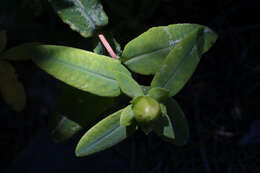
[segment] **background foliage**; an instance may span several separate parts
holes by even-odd
[[[106,31],[113,35],[120,44],[124,45],[129,41],[152,26],[165,25],[173,23],[197,23],[205,25],[217,31],[219,38],[217,42],[211,50],[202,57],[201,62],[192,78],[182,91],[175,97],[181,105],[189,121],[191,132],[191,140],[185,148],[176,147],[161,141],[153,134],[146,136],[140,132],[118,146],[84,160],[73,160],[71,155],[60,154],[67,150],[73,150],[73,141],[63,144],[55,145],[50,142],[42,143],[43,139],[48,140],[40,129],[46,129],[50,113],[55,104],[61,90],[61,84],[37,68],[31,62],[12,62],[16,69],[19,79],[24,85],[27,96],[27,107],[22,113],[15,113],[0,99],[0,144],[1,170],[7,168],[6,172],[16,172],[18,168],[32,168],[29,170],[39,170],[36,165],[47,168],[48,172],[63,171],[70,170],[63,165],[75,164],[79,170],[86,170],[83,166],[88,165],[89,172],[101,172],[105,170],[109,172],[166,172],[242,172],[259,172],[259,133],[259,89],[259,48],[260,28],[257,16],[259,4],[258,0],[219,1],[185,0],[181,1],[165,0],[135,0],[131,1],[123,0],[102,0],[102,4],[106,13],[109,17],[109,24],[103,28],[100,32]],[[95,40],[91,38],[85,39],[61,21],[47,1],[43,0],[9,0],[1,2],[0,9],[0,28],[7,30],[8,39],[7,49],[25,42],[40,42],[70,46],[89,50],[93,49]],[[49,167],[45,165],[51,157],[61,161]],[[34,158],[29,154],[41,151],[42,157]],[[135,76],[140,83],[147,84],[151,81],[144,81],[141,77]],[[59,156],[65,158],[61,160]]]

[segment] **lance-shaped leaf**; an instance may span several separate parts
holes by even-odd
[[[168,115],[167,112],[167,110],[165,106],[166,105],[160,104],[161,110],[161,115],[156,121],[151,124],[152,130],[158,135],[169,140],[173,140],[175,139],[175,135],[173,126],[171,120]]]
[[[122,91],[124,93],[130,97],[132,98],[136,98],[136,97],[144,95],[143,91],[140,85],[130,76],[120,72],[115,72],[115,76]]]
[[[80,33],[83,37],[90,37],[93,33],[97,26],[103,26],[107,24],[108,22],[108,18],[106,14],[103,10],[102,6],[99,2],[99,0],[50,0],[50,2],[53,7],[62,20],[69,25],[71,29],[76,31]]]
[[[34,42],[30,43],[25,43],[15,47],[9,49],[2,54],[2,58],[7,60],[16,61],[24,61],[29,60],[33,57],[29,56],[28,55],[28,49],[29,49],[33,46],[40,45],[40,43]]]
[[[122,109],[117,112],[107,117],[98,123],[85,133],[83,137],[80,140],[76,148],[75,152],[77,157],[85,156],[104,150],[120,142],[125,139],[136,130],[136,126],[124,126],[120,125],[120,118],[122,111]]]
[[[129,68],[134,72],[146,75],[153,74],[159,69],[162,63],[167,56],[173,48],[177,45],[192,32],[193,32],[199,28],[203,28],[203,39],[204,37],[202,48],[202,53],[206,52],[216,40],[217,36],[212,30],[207,27],[201,25],[193,24],[175,24],[167,26],[154,27],[150,29],[136,38],[131,41],[125,46],[121,59],[124,63]]]
[[[203,52],[204,48],[204,44],[206,39],[208,39],[204,37],[204,27],[200,27],[188,35],[171,51],[163,62],[162,65],[155,75],[150,86],[155,87],[165,88],[170,90],[170,96],[173,96],[179,92],[183,87],[191,76],[195,70],[200,60],[200,57]]]
[[[49,122],[49,130],[52,137],[56,142],[62,142],[69,139],[79,132],[82,128],[88,128],[99,119],[101,114],[111,107],[115,98],[107,97],[102,97],[85,92],[75,88],[68,85],[64,85],[62,93],[57,103],[55,108],[50,117]]]
[[[6,31],[2,30],[0,30],[0,52],[2,52],[5,48],[7,40]]]
[[[169,94],[170,93],[168,89],[155,87],[155,88],[150,89],[148,92],[148,96],[152,97],[158,101],[161,102],[166,100],[167,98],[168,100]]]
[[[75,48],[67,47],[63,46],[47,45],[35,45],[37,46],[32,46],[24,50],[28,56],[32,58],[33,62],[37,64],[40,68],[47,72],[56,78],[70,85],[87,92],[101,96],[118,96],[120,93],[120,89],[118,83],[115,78],[114,71],[118,71],[127,75],[131,76],[130,72],[118,61],[114,59],[101,55],[95,54],[91,52]]]
[[[134,114],[132,109],[132,105],[131,105],[127,106],[127,107],[123,109],[120,119],[120,125],[125,126],[129,126],[133,123],[134,119]]]
[[[15,71],[14,67],[9,63],[5,61],[0,61],[0,94],[6,103],[12,107],[12,109],[18,112],[22,111],[25,107],[26,103],[26,97],[23,85],[18,81]]]
[[[183,112],[178,104],[174,99],[170,98],[165,102],[165,105],[167,110],[167,114],[171,121],[171,123],[173,127],[175,135],[175,139],[165,138],[164,139],[175,144],[180,146],[183,145],[187,144],[189,137],[189,129],[187,120]]]

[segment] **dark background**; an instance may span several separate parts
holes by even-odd
[[[103,152],[84,158],[75,158],[74,153],[75,145],[82,134],[63,144],[56,144],[52,142],[47,133],[47,120],[60,92],[58,87],[59,82],[37,68],[30,62],[19,62],[13,63],[17,70],[18,75],[25,87],[27,98],[27,107],[22,113],[14,113],[0,98],[0,172],[23,172],[27,173],[36,172],[73,172],[77,171],[93,173],[105,172],[158,173],[252,173],[260,172],[260,134],[260,100],[259,96],[260,84],[260,67],[259,54],[260,24],[259,20],[260,2],[256,0],[224,0],[220,1],[180,0],[101,0],[104,9],[109,17],[109,25],[102,29],[111,31],[122,47],[129,41],[152,26],[167,25],[177,23],[196,23],[208,26],[218,33],[219,37],[215,45],[203,56],[197,69],[189,82],[175,98],[181,105],[189,121],[191,138],[187,146],[183,147],[177,147],[162,141],[154,135],[145,136],[142,132],[138,132],[133,136],[116,146]],[[25,42],[39,41],[52,44],[66,45],[88,50],[92,49],[92,39],[85,39],[64,24],[45,0],[1,0],[0,5],[0,28],[7,30],[8,38],[7,49]]]

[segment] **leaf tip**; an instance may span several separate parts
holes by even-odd
[[[75,150],[75,153],[76,157],[82,157],[88,155],[87,153],[86,155],[86,153],[82,151],[81,147],[78,145],[80,144],[78,144]]]

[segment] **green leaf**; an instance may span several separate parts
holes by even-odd
[[[22,61],[31,60],[32,57],[28,55],[28,49],[29,49],[33,46],[40,45],[40,43],[34,42],[32,43],[28,43],[22,44],[18,46],[14,47],[10,49],[9,49],[2,54],[2,58],[7,60],[16,61]]]
[[[69,118],[66,114],[62,114],[61,112],[54,110],[56,111],[52,112],[51,117],[49,121],[49,128],[50,134],[52,138],[55,142],[63,142],[69,139],[79,132],[79,131],[83,129],[83,127],[78,123],[70,119]]]
[[[207,38],[204,37],[204,27],[200,27],[188,35],[176,46],[174,48],[168,55],[162,64],[162,65],[155,75],[150,86],[155,87],[167,88],[166,89],[170,90],[170,96],[174,96],[182,89],[189,79],[195,70],[200,60],[200,56],[201,56],[203,52],[205,47],[204,43],[206,42]]]
[[[132,98],[136,98],[136,97],[144,95],[143,91],[140,85],[130,76],[120,72],[115,72],[115,76],[122,91],[124,93],[130,97]]]
[[[127,106],[127,107],[123,109],[120,119],[120,125],[124,126],[128,126],[132,124],[134,120],[134,114],[132,109],[132,105],[131,105]]]
[[[168,89],[155,87],[148,91],[148,96],[152,97],[158,101],[161,102],[166,100],[169,96],[169,91]]]
[[[146,75],[155,74],[160,67],[165,58],[166,58],[172,49],[177,45],[192,32],[193,32],[199,28],[203,28],[203,40],[204,44],[202,46],[202,53],[206,52],[216,40],[217,36],[212,30],[207,27],[201,25],[193,24],[175,24],[167,26],[154,27],[150,29],[136,38],[131,41],[125,46],[121,59],[128,68],[137,73]]]
[[[26,97],[23,85],[18,80],[15,71],[14,67],[9,63],[5,61],[0,61],[0,94],[5,102],[12,107],[12,109],[18,112],[22,111],[25,107],[26,103]]]
[[[56,142],[62,142],[69,139],[79,132],[82,128],[88,128],[99,119],[101,114],[111,107],[115,98],[107,97],[102,97],[85,92],[75,88],[68,85],[64,85],[61,96],[59,98],[55,108],[50,117],[49,122],[49,130],[52,137]]]
[[[145,95],[149,93],[147,92],[152,88],[149,86],[140,85],[142,89],[142,90]]]
[[[120,95],[120,89],[118,83],[115,78],[114,71],[117,71],[125,74],[131,76],[130,72],[118,61],[114,59],[87,51],[75,48],[67,47],[63,46],[47,45],[39,45],[35,46],[32,46],[26,49],[27,56],[31,57],[34,63],[36,63],[39,67],[53,76],[58,79],[70,85],[87,92],[101,96],[116,96]]]
[[[124,126],[120,125],[120,118],[122,111],[122,109],[117,112],[111,115],[110,115],[98,123],[85,133],[83,137],[80,140],[76,148],[76,156],[80,157],[89,155],[106,149],[120,142],[125,139],[132,133],[136,130],[136,126]]]
[[[173,127],[171,120],[167,114],[167,111],[165,105],[161,104],[160,105],[162,114],[161,115],[158,120],[151,124],[152,130],[159,136],[164,137],[162,138],[167,138],[169,140],[173,140],[175,139],[175,135]]]
[[[166,137],[165,140],[166,140],[174,144],[181,146],[187,144],[189,137],[189,129],[187,120],[183,112],[178,104],[174,99],[170,98],[165,102],[165,105],[167,109],[167,114],[171,121],[171,123],[173,127],[175,135],[175,139],[172,140],[172,139]]]
[[[7,40],[6,31],[2,30],[0,30],[0,52],[1,52],[5,49]]]
[[[98,0],[49,0],[51,4],[57,13],[63,21],[69,25],[71,29],[76,31],[80,33],[83,37],[88,37],[92,36],[93,33],[97,26],[103,26],[107,24],[108,22],[108,18],[106,14],[103,10],[103,6],[99,2]]]

